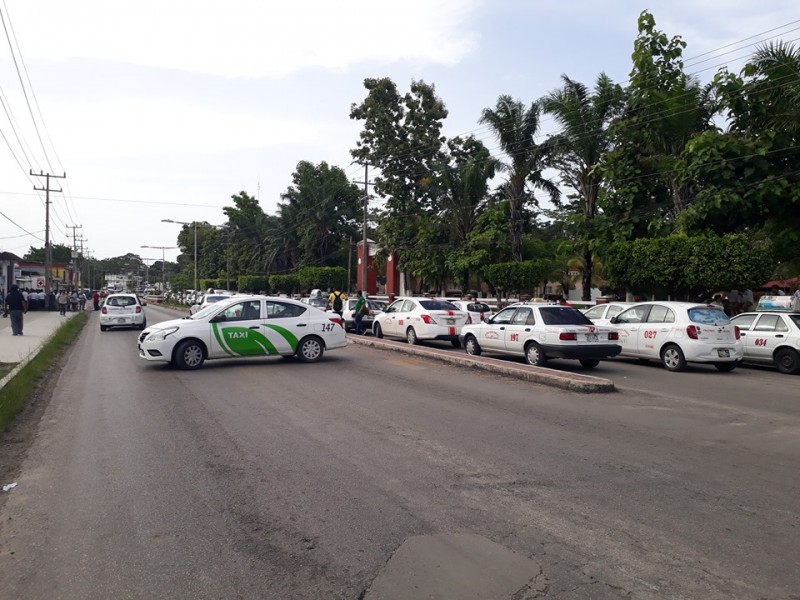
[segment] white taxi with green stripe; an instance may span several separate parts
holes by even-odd
[[[343,321],[338,315],[324,312],[312,306],[286,298],[259,296],[235,296],[225,301],[212,304],[190,317],[157,323],[143,331],[138,338],[138,350],[140,357],[150,361],[169,362],[182,369],[197,369],[208,359],[274,355],[287,356],[295,355],[304,362],[315,362],[321,358],[326,350],[345,347],[347,343]]]

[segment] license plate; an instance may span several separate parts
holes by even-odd
[[[448,325],[454,325],[455,323],[455,319],[451,318],[449,318],[445,320]]]
[[[596,342],[598,341],[598,337],[597,334],[587,334],[586,337],[586,341],[589,342]]]
[[[124,323],[128,320],[125,318],[118,318],[117,321],[119,323]]]
[[[730,351],[727,349],[719,349],[718,352],[718,356],[726,358],[730,357]]]

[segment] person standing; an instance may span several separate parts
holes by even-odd
[[[70,312],[76,312],[78,308],[78,304],[79,300],[77,292],[74,289],[70,291],[69,300]]]
[[[347,297],[344,293],[337,289],[336,289],[329,295],[328,304],[328,309],[338,314],[340,318],[343,317],[344,302],[347,302]]]
[[[357,335],[364,335],[366,329],[363,323],[363,318],[368,312],[368,306],[365,298],[363,295],[361,290],[357,290],[357,300],[354,309],[355,329]]]
[[[87,300],[85,292],[82,289],[78,296],[78,303],[79,311],[83,312],[85,310],[86,300]]]
[[[69,300],[69,297],[66,290],[62,289],[59,293],[57,298],[60,314],[65,317]]]
[[[10,291],[5,300],[5,310],[9,315],[11,320],[12,336],[23,335],[23,316],[27,311],[28,304],[23,294],[15,283],[10,287]]]
[[[93,307],[95,311],[99,310],[100,306],[100,296],[99,291],[95,290],[93,293],[92,297],[93,301]]]

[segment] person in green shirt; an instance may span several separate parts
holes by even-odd
[[[357,335],[364,335],[366,329],[363,323],[363,316],[368,313],[368,308],[365,297],[363,295],[361,290],[357,290],[357,300],[354,308],[355,318],[355,327]]]

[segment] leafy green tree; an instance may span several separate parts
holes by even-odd
[[[525,219],[524,208],[530,204],[538,205],[534,193],[538,189],[547,192],[553,202],[557,202],[560,195],[558,187],[542,174],[549,165],[554,149],[554,144],[548,140],[539,145],[534,141],[540,126],[541,104],[534,101],[529,107],[507,95],[500,95],[494,109],[487,108],[483,110],[479,123],[488,125],[499,141],[500,147],[507,157],[509,162],[501,163],[500,170],[507,174],[507,198],[510,209],[509,229],[511,242],[511,257],[513,261],[522,261],[522,237]]]
[[[286,230],[294,230],[299,252],[297,266],[332,266],[346,262],[349,237],[358,237],[363,203],[363,194],[358,187],[350,182],[342,169],[330,166],[325,162],[315,165],[301,160],[292,176],[293,184],[280,196],[284,203],[278,206],[281,211],[281,225]]]
[[[553,115],[561,126],[561,130],[552,138],[556,146],[553,164],[559,172],[562,182],[574,190],[575,194],[562,204],[562,216],[572,227],[574,238],[579,243],[582,260],[582,300],[589,301],[591,296],[594,251],[599,241],[594,221],[598,213],[598,199],[603,181],[603,171],[599,167],[601,158],[609,149],[611,144],[608,127],[612,119],[623,106],[623,89],[604,74],[598,77],[593,93],[584,85],[562,74],[562,87],[546,96],[542,101],[543,111]]]
[[[54,263],[70,263],[72,260],[72,248],[66,245],[60,244],[51,244],[51,255]],[[28,251],[22,258],[27,261],[45,262],[45,247],[36,248],[31,246]]]
[[[332,289],[345,289],[347,281],[347,270],[340,266],[335,267],[306,267],[300,270],[297,274],[299,285],[304,288],[309,289],[317,288],[325,290]]]
[[[299,289],[300,285],[298,276],[294,274],[283,274],[281,275],[271,275],[269,278],[269,282],[271,290],[287,294],[291,294]]]
[[[417,239],[420,228],[428,226],[425,217],[429,215],[437,194],[435,173],[445,161],[441,129],[448,112],[442,100],[436,95],[434,86],[420,81],[412,81],[410,91],[401,96],[396,85],[390,78],[364,80],[367,96],[363,102],[351,105],[350,118],[364,123],[355,149],[351,151],[353,158],[379,169],[380,174],[374,178],[375,192],[386,201],[378,231],[378,238],[386,252],[399,252],[399,267],[405,270],[412,250],[417,246]]]
[[[531,292],[546,276],[549,266],[546,261],[531,260],[527,261],[499,263],[485,266],[483,272],[487,280],[504,298],[508,298],[509,294],[513,292],[522,293]]]

